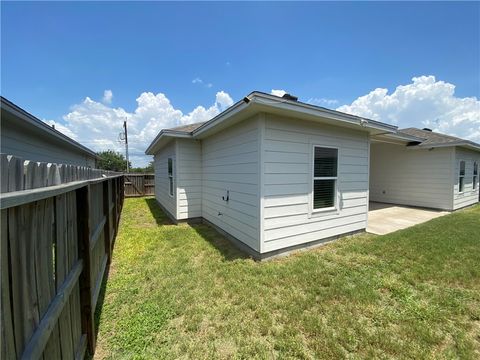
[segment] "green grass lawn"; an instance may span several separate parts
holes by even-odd
[[[408,229],[384,236],[363,234],[342,239],[319,248],[272,261],[260,263],[245,257],[237,251],[220,235],[206,225],[171,225],[153,199],[126,199],[102,309],[97,313],[99,328],[96,358],[170,358],[210,359],[215,358],[437,358],[480,358],[480,206],[457,212]]]

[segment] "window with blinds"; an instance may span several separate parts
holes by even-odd
[[[337,175],[338,161],[338,149],[316,146],[314,146],[313,183],[313,210],[332,208],[334,208],[336,204]]]
[[[478,177],[478,162],[475,161],[473,165],[473,189],[475,190],[477,189]]]
[[[465,161],[461,160],[459,166],[460,164],[459,171],[459,192],[462,193],[464,192],[464,188],[465,172]]]
[[[172,196],[173,196],[174,192],[174,188],[173,171],[173,160],[172,158],[168,158],[168,170],[169,188],[169,195]]]

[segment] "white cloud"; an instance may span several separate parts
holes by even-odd
[[[340,106],[337,110],[397,125],[401,128],[410,127],[428,127],[436,131],[480,142],[480,101],[475,97],[460,98],[455,96],[455,85],[442,81],[437,81],[434,76],[422,76],[412,78],[412,83],[398,86],[393,93],[388,94],[388,89],[378,88],[365,95],[358,98],[349,105]]]
[[[306,102],[313,105],[324,106],[333,106],[338,105],[339,101],[335,99],[319,98],[311,98]]]
[[[76,134],[72,132],[69,128],[58,122],[56,122],[53,120],[42,120],[45,122],[49,125],[52,126],[54,126],[55,129],[67,136],[75,140],[77,140],[77,138]]]
[[[279,90],[273,89],[271,90],[271,94],[277,96],[282,97],[285,93],[286,95],[286,91],[285,90],[277,89]]]
[[[113,98],[113,94],[111,90],[105,90],[104,93],[103,97],[102,102],[106,104],[110,104],[111,103]]]
[[[197,77],[192,80],[193,85],[194,84],[198,84],[202,85],[207,88],[212,88],[213,86],[213,84],[212,83],[208,83],[204,82],[201,78]]]
[[[225,91],[221,91],[216,93],[216,106],[217,106],[222,109],[225,109],[230,106],[233,105],[233,100],[228,93],[224,92]]]
[[[215,103],[208,108],[198,106],[186,115],[180,110],[174,108],[167,97],[163,93],[154,94],[150,92],[144,92],[136,99],[137,106],[134,112],[128,112],[121,108],[113,108],[88,97],[82,102],[73,106],[70,112],[63,117],[64,124],[53,121],[45,121],[50,125],[54,124],[56,129],[96,151],[111,149],[124,153],[124,146],[119,140],[119,133],[122,132],[123,121],[127,118],[129,137],[130,160],[134,166],[145,166],[151,158],[144,155],[144,151],[161,129],[202,121],[206,121],[217,115],[227,107],[233,104],[233,100],[228,93],[221,91],[216,94]]]

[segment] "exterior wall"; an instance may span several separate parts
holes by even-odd
[[[87,166],[95,168],[95,158],[57,142],[51,141],[23,129],[16,129],[10,122],[2,121],[1,134],[1,152],[10,155],[18,156],[26,160],[46,162],[62,164],[68,164],[80,166]]]
[[[366,132],[351,130],[292,119],[288,119],[273,115],[265,115],[264,127],[261,131],[264,138],[262,145],[262,184],[263,202],[262,229],[263,227],[262,253],[264,253],[365,229],[367,225],[368,197],[369,140]],[[313,145],[333,146],[339,149],[337,190],[337,210],[321,212],[311,212],[311,201],[313,184]]]
[[[202,217],[202,148],[200,140],[186,139],[177,139],[177,219],[184,219]]]
[[[260,251],[259,208],[259,150],[258,117],[241,122],[203,140],[202,145],[202,216],[207,220],[256,251]],[[229,202],[221,199],[226,196],[229,190]]]
[[[173,140],[166,146],[156,153],[154,157],[155,185],[155,196],[157,201],[169,212],[171,216],[177,219],[176,194],[175,188],[177,185],[177,172],[176,149],[176,140]],[[170,196],[169,191],[168,166],[168,159],[169,157],[173,158],[174,191],[174,196]]]
[[[370,200],[374,201],[424,207],[452,210],[453,203],[452,180],[452,163],[454,155],[453,147],[437,148],[432,150],[424,149],[409,149],[403,145],[383,143],[371,143],[370,162]]]
[[[474,204],[479,201],[479,194],[478,177],[477,180],[477,188],[473,191],[473,162],[477,161],[480,168],[480,153],[468,149],[456,148],[455,151],[454,171],[453,175],[454,179],[453,181],[454,185],[454,209],[458,209],[470,205]],[[461,160],[465,160],[465,169],[464,192],[459,194],[459,165]]]

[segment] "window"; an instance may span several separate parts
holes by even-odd
[[[336,203],[337,175],[338,159],[338,149],[324,147],[314,146],[313,182],[313,210],[326,209],[335,207]]]
[[[478,162],[474,161],[473,166],[473,190],[475,190],[477,189],[478,175]]]
[[[168,158],[168,170],[169,188],[169,192],[170,196],[173,196],[174,192],[174,188],[173,171],[173,160],[172,158]]]
[[[464,187],[465,169],[465,161],[461,160],[463,161],[460,161],[459,178],[459,191],[460,193],[464,192]]]

